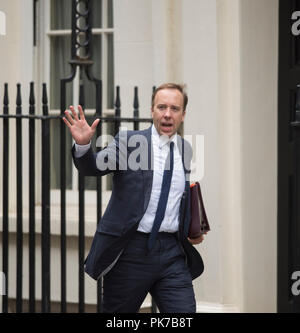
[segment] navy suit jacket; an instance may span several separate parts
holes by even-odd
[[[85,272],[96,280],[106,273],[112,266],[130,239],[132,234],[136,231],[149,203],[151,193],[153,176],[153,154],[151,140],[151,127],[145,130],[119,132],[112,142],[105,148],[95,154],[91,148],[80,158],[74,157],[75,147],[72,147],[72,154],[75,166],[84,176],[101,176],[113,172],[113,184],[112,193],[106,209],[98,224],[89,253],[85,261]],[[190,220],[190,185],[189,178],[192,155],[192,149],[189,143],[178,135],[178,147],[181,154],[186,177],[185,188],[180,204],[179,219],[180,217],[178,236],[183,249],[186,255],[186,260],[193,280],[202,274],[204,267],[202,259],[199,253],[187,239]],[[137,167],[127,167],[130,162],[136,156],[138,162]]]

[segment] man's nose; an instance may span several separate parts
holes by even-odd
[[[171,117],[171,108],[169,107],[167,107],[165,113],[164,112],[164,117],[168,118]]]

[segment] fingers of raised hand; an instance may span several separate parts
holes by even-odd
[[[92,130],[95,130],[100,121],[99,117],[98,119],[96,119],[93,123],[91,127]]]
[[[79,104],[78,108],[80,116],[80,120],[77,113],[74,107],[72,106],[70,106],[70,110],[71,112],[70,114],[69,110],[65,110],[65,114],[69,122],[68,121],[67,123],[65,118],[63,118],[64,122],[68,125],[74,125],[75,122],[81,120],[85,120],[85,118],[83,110],[81,106]]]
[[[79,120],[76,110],[75,112],[75,108],[72,106],[70,106],[70,109],[75,120],[78,121]]]
[[[64,117],[62,119],[66,125],[70,128],[71,128],[71,125],[69,121]]]
[[[66,118],[63,118],[64,122],[68,125],[69,124],[73,125],[74,124],[74,120],[68,110],[65,111],[65,116],[66,116],[68,120],[67,122]]]
[[[81,105],[78,105],[79,115],[80,113],[80,119],[85,119],[84,113],[82,108]]]

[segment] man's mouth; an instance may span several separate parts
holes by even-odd
[[[173,125],[170,123],[162,123],[162,125],[161,123],[162,127],[167,128],[171,128]]]

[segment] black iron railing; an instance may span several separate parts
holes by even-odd
[[[3,297],[3,312],[8,312],[8,292],[11,278],[16,278],[16,312],[23,312],[23,227],[22,169],[23,165],[22,154],[22,126],[24,121],[29,120],[29,263],[29,312],[36,312],[36,300],[35,289],[37,276],[35,263],[36,245],[36,211],[36,201],[35,188],[38,181],[41,187],[42,198],[41,202],[42,214],[41,218],[42,222],[41,253],[42,259],[41,284],[41,312],[51,312],[50,277],[51,273],[50,262],[50,220],[51,213],[50,190],[50,125],[51,121],[63,118],[66,107],[66,93],[67,85],[73,82],[77,72],[80,80],[79,93],[79,103],[84,109],[85,99],[83,80],[85,74],[89,82],[93,83],[95,90],[95,117],[100,117],[101,121],[97,127],[96,137],[102,136],[102,124],[106,122],[114,123],[114,133],[118,132],[122,122],[133,123],[133,128],[138,131],[140,122],[151,122],[152,118],[139,118],[139,111],[138,88],[134,87],[133,118],[125,118],[121,116],[120,88],[116,87],[115,112],[114,117],[102,117],[102,81],[94,76],[92,70],[92,0],[72,0],[72,17],[71,58],[69,62],[71,69],[71,75],[60,80],[60,115],[50,115],[49,111],[46,85],[43,83],[42,104],[42,112],[35,113],[34,83],[30,83],[29,114],[22,114],[21,85],[17,84],[16,114],[9,114],[8,85],[4,85],[3,112],[0,118],[3,118],[3,222],[2,241],[3,271],[6,277],[6,293]],[[67,309],[67,299],[66,295],[67,279],[66,265],[67,261],[66,210],[66,178],[67,173],[66,164],[66,157],[69,152],[70,147],[66,147],[66,125],[61,120],[59,141],[60,157],[60,289],[60,311],[64,313]],[[9,262],[9,200],[14,200],[12,196],[12,190],[9,185],[9,126],[10,120],[16,120],[16,182],[17,223],[16,262],[17,268],[15,277],[8,277],[8,267],[15,262]],[[85,239],[84,197],[85,185],[84,175],[78,174],[78,187],[79,204],[78,211],[79,228],[78,233],[78,261],[79,265],[78,306],[78,312],[85,312],[85,280],[84,273]],[[97,198],[96,202],[98,222],[102,215],[102,195],[101,178],[97,177],[96,186]],[[36,127],[36,122],[41,122],[41,137],[42,147],[41,152],[36,151],[35,139]],[[97,311],[102,312],[102,279],[97,282]],[[35,160],[41,157],[41,181],[36,179]],[[156,312],[156,306],[152,300],[152,311]]]
[[[42,87],[42,112],[36,113],[33,81],[30,83],[29,110],[27,115],[22,112],[21,85],[17,85],[16,111],[14,115],[9,112],[8,84],[4,84],[3,107],[3,112],[0,116],[3,122],[3,150],[2,173],[3,178],[2,191],[3,204],[2,215],[2,270],[6,278],[5,295],[2,296],[2,312],[8,312],[8,302],[11,290],[10,285],[14,278],[16,282],[16,312],[24,312],[23,269],[24,265],[23,256],[24,250],[23,209],[24,203],[23,192],[23,181],[22,174],[24,166],[22,145],[23,141],[22,125],[27,121],[29,125],[29,175],[28,197],[29,217],[29,260],[28,265],[29,273],[28,312],[37,312],[37,302],[41,301],[41,312],[51,312],[51,286],[50,281],[51,271],[50,262],[51,238],[50,163],[50,146],[51,138],[50,125],[52,120],[63,118],[63,112],[59,115],[49,115],[46,83]],[[60,258],[61,262],[60,269],[61,276],[60,283],[61,294],[60,307],[61,312],[67,312],[66,286],[68,278],[66,272],[67,253],[66,216],[66,154],[70,153],[70,147],[66,147],[66,141],[65,124],[61,121],[61,134],[59,142],[60,151],[61,175],[60,189],[61,197],[60,210],[61,214],[60,251]],[[84,272],[85,238],[84,194],[85,190],[84,176],[79,174],[79,187],[78,192],[79,200],[78,217],[79,215],[78,248],[79,276],[78,293],[79,297],[78,306],[78,312],[85,312],[85,292],[84,288],[85,276]],[[152,123],[152,118],[139,118],[138,87],[134,88],[133,118],[121,116],[120,88],[116,87],[115,117],[102,117],[97,129],[97,136],[102,135],[102,123],[109,122],[114,124],[115,132],[117,132],[122,123],[132,123],[135,130],[139,129],[139,123]],[[37,186],[41,186],[41,206],[42,210],[41,217],[42,230],[41,241],[41,268],[40,277],[36,269],[36,195],[35,191]],[[16,189],[11,188],[9,183],[10,175],[9,157],[12,153],[9,149],[9,143],[12,138],[9,131],[12,120],[16,122],[16,147],[15,151],[16,165]],[[16,200],[16,215],[17,219],[16,230],[16,258],[12,258],[9,254],[9,247],[13,245],[10,240],[10,225],[9,204],[10,200]],[[100,220],[102,201],[101,177],[97,177],[97,220],[95,224]],[[102,312],[102,281],[99,279],[97,286],[97,311]],[[41,122],[41,151],[36,150],[35,134],[36,135],[37,122]],[[40,278],[41,288],[41,300],[37,300],[35,291],[38,277]],[[37,179],[36,162],[39,158],[41,162],[41,179]],[[9,265],[16,265],[16,276],[9,276]],[[84,106],[84,90],[81,86],[80,93],[80,103]],[[99,101],[94,117],[102,115]],[[101,81],[96,81],[96,86],[101,96]],[[63,92],[67,79],[62,81],[61,87]],[[65,107],[63,98],[61,106]],[[156,309],[154,303],[152,311]],[[12,195],[16,191],[16,196]]]

